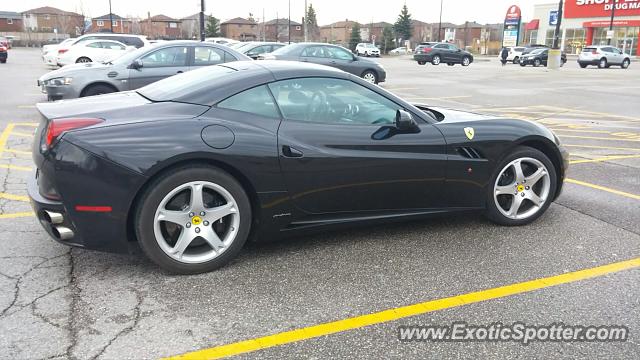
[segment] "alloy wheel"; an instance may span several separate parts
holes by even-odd
[[[229,191],[217,184],[205,181],[195,181],[180,185],[167,194],[160,203],[155,213],[154,220],[154,235],[159,246],[168,256],[177,261],[184,263],[195,264],[207,262],[219,256],[230,247],[237,236],[240,222],[240,216],[238,204]]]
[[[462,65],[464,66],[468,66],[470,63],[470,59],[467,57],[466,56],[463,60]]]
[[[441,61],[441,60],[440,56],[436,55],[435,55],[432,60],[432,64],[435,65],[439,65]]]
[[[544,164],[536,159],[527,157],[514,160],[508,164],[503,168],[498,176],[494,185],[494,200],[498,210],[507,218],[518,220],[526,219],[537,213],[549,199],[551,184],[551,180],[549,172]]]
[[[370,83],[375,83],[376,81],[376,75],[371,72],[366,72],[362,77],[364,80]]]

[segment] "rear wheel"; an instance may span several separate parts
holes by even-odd
[[[110,86],[101,84],[95,84],[97,85],[92,85],[90,86],[82,92],[81,97],[98,95],[116,92],[117,90]]]
[[[626,69],[628,68],[630,64],[630,60],[628,59],[626,59],[622,62],[621,67],[622,69]]]
[[[514,56],[513,63],[514,64],[518,64],[519,62],[519,58],[517,55],[515,58]]]
[[[360,76],[366,81],[372,83],[377,84],[378,82],[377,74],[373,71],[371,70],[367,70]]]
[[[583,64],[581,63],[578,65],[582,68],[586,68],[587,66],[587,64]]]
[[[598,64],[599,69],[600,68],[606,68],[608,64],[606,58],[601,58]]]
[[[535,59],[533,63],[533,66],[536,67],[540,66],[541,64],[541,60],[539,59]]]
[[[223,266],[236,256],[246,241],[249,233],[252,215],[249,200],[241,185],[231,176],[222,170],[212,167],[197,165],[188,165],[166,174],[152,182],[142,197],[137,209],[135,223],[135,230],[142,249],[149,258],[164,269],[173,273],[192,274],[210,271]]]
[[[462,62],[462,66],[469,66],[471,62],[471,60],[468,56],[464,56],[466,57],[463,57]]]
[[[88,63],[93,61],[90,58],[86,57],[81,57],[76,60],[76,63]]]
[[[557,179],[554,166],[547,156],[538,150],[527,147],[518,147],[513,153],[504,158],[496,168],[489,184],[487,198],[487,209],[486,214],[489,219],[499,224],[510,226],[528,224],[540,217],[547,209],[552,201],[557,187]]]
[[[417,63],[420,65],[425,65],[426,63],[426,61],[418,61]]]
[[[434,55],[431,62],[434,65],[439,65],[441,61],[441,57],[438,55]]]
[[[453,66],[456,64],[452,63],[447,63],[448,66]]]

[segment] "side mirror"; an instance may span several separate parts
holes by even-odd
[[[138,59],[137,59],[129,66],[133,69],[139,70],[140,69],[143,67],[143,64],[142,60]]]
[[[419,131],[419,127],[417,123],[409,112],[399,109],[396,113],[395,125],[398,130],[404,132],[415,132]]]
[[[353,55],[352,53],[353,59],[353,61],[357,61],[358,60],[358,56],[357,55]]]

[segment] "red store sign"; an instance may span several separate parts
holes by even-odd
[[[640,0],[565,0],[564,11],[563,17],[568,18],[579,18],[602,17],[607,17],[611,15],[612,5],[613,7],[615,1],[615,16],[640,16]]]

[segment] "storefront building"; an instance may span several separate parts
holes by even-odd
[[[609,29],[612,7],[615,0],[565,0],[564,5],[563,17],[560,31],[561,47],[566,53],[573,54],[579,53],[583,47],[591,45],[605,45],[608,41],[607,34]],[[640,56],[640,47],[638,43],[640,35],[640,0],[617,0],[616,5],[611,44],[628,54]],[[553,44],[558,6],[557,3],[535,5],[533,19],[525,26],[524,43],[529,44],[544,44],[549,46]]]

